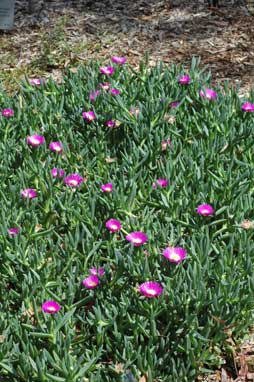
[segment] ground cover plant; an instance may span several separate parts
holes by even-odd
[[[124,382],[145,381],[194,381],[198,375],[219,366],[226,355],[230,357],[230,346],[249,329],[253,315],[253,191],[253,130],[254,114],[253,95],[243,100],[227,85],[219,89],[212,89],[210,75],[200,70],[194,58],[188,73],[182,67],[158,65],[150,69],[143,61],[135,71],[123,57],[112,57],[112,62],[89,64],[75,72],[67,71],[62,84],[56,84],[53,80],[31,79],[20,84],[20,91],[11,98],[0,92],[1,216],[0,374],[4,381],[106,381]]]

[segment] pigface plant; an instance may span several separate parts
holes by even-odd
[[[254,96],[242,98],[226,84],[221,89],[213,85],[210,75],[199,69],[197,60],[193,59],[190,69],[160,64],[150,68],[145,61],[134,69],[124,55],[116,54],[110,60],[81,67],[76,73],[67,71],[61,84],[41,78],[21,83],[19,93],[10,99],[5,93],[0,95],[1,223],[0,246],[1,251],[0,306],[0,379],[7,382],[141,382],[194,382],[198,376],[217,368],[232,356],[228,345],[241,339],[253,322],[254,269],[253,190],[254,163],[253,158]]]

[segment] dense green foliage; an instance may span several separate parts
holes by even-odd
[[[193,59],[190,85],[180,85],[177,76],[184,73],[180,68],[159,65],[150,69],[143,62],[137,71],[128,65],[119,65],[111,77],[100,74],[97,62],[81,69],[76,73],[68,72],[60,85],[50,80],[38,87],[23,82],[19,93],[11,99],[0,93],[0,109],[14,108],[14,117],[0,117],[1,234],[0,321],[0,374],[4,382],[38,381],[77,382],[137,382],[145,374],[148,381],[180,382],[194,381],[197,375],[220,364],[223,353],[228,352],[228,337],[236,340],[247,330],[252,318],[254,282],[253,277],[254,244],[253,229],[245,230],[239,225],[243,220],[254,218],[253,179],[254,174],[253,141],[254,113],[243,113],[237,93],[226,86],[218,90],[218,99],[211,102],[199,96],[200,89],[210,87],[210,76],[199,71],[197,64]],[[61,178],[54,179],[51,174],[52,167],[63,168],[66,174],[79,173],[87,180],[77,189],[66,186]],[[92,266],[103,266],[106,272],[97,288],[89,291],[81,284]],[[138,285],[147,280],[159,281],[165,290],[156,298],[146,298],[137,291]],[[185,247],[187,258],[178,265],[168,262],[161,254],[168,245]],[[125,240],[126,233],[143,230],[148,236],[148,243],[136,248]],[[114,96],[108,91],[102,91],[93,103],[89,101],[89,93],[107,80],[122,93]],[[56,300],[63,308],[53,315],[42,312],[41,305],[45,300]],[[111,218],[119,219],[124,227],[119,233],[110,233],[105,227],[105,221]],[[27,145],[26,137],[35,133],[44,135],[46,143],[36,148]],[[201,203],[210,203],[215,209],[214,215],[205,217],[197,215],[196,208]],[[29,200],[21,197],[20,192],[26,188],[36,188],[39,197]],[[48,150],[51,141],[62,141],[63,155]],[[159,178],[169,179],[169,187],[153,189],[151,184]],[[94,110],[97,118],[88,124],[82,116],[82,111]],[[113,193],[103,193],[100,186],[109,182],[113,183]],[[119,127],[107,128],[104,123],[111,119],[120,121]],[[6,233],[9,227],[19,227],[20,232],[17,236]],[[169,137],[172,144],[163,152],[161,142]],[[138,116],[132,115],[129,111],[132,107],[141,109]],[[180,101],[179,108],[169,108],[169,102]]]

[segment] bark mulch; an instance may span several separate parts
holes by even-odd
[[[193,55],[201,57],[201,64],[211,70],[215,84],[226,80],[235,86],[241,86],[241,92],[249,92],[254,83],[254,16],[251,7],[247,7],[245,1],[236,1],[234,5],[229,1],[220,1],[220,8],[210,8],[201,0],[138,0],[134,1],[116,0],[95,1],[91,0],[67,0],[63,1],[55,0],[38,0],[37,12],[32,15],[28,13],[28,2],[24,0],[16,0],[16,10],[14,30],[6,34],[2,32],[0,36],[0,71],[10,73],[18,69],[29,68],[28,74],[53,74],[56,78],[61,76],[61,69],[67,66],[74,66],[81,62],[85,62],[91,59],[100,59],[104,61],[113,54],[125,54],[131,64],[136,65],[143,56],[145,52],[149,52],[151,65],[160,59],[166,63],[183,63],[188,67]]]

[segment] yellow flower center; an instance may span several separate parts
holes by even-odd
[[[157,292],[153,289],[147,289],[147,293],[151,295],[155,295],[156,293]]]
[[[31,142],[36,145],[39,145],[40,143],[39,139],[37,138],[33,138],[35,137],[31,138]]]
[[[52,312],[56,311],[56,308],[54,306],[50,306],[46,308],[48,309],[47,310]]]
[[[142,239],[140,238],[133,238],[132,242],[133,240],[133,243],[137,243],[138,244],[142,243]]]
[[[174,260],[175,261],[179,261],[181,257],[180,256],[179,254],[173,253],[170,255],[170,259]]]
[[[78,181],[74,179],[73,179],[69,181],[69,184],[72,186],[77,186],[78,185]]]

